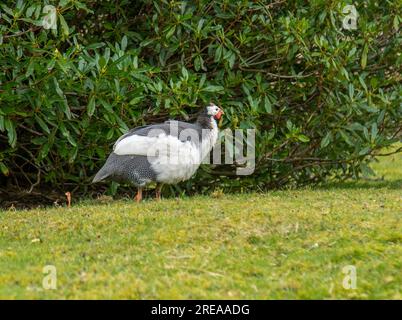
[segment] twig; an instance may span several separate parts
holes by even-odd
[[[41,133],[32,129],[31,129],[27,127],[22,124],[19,124],[19,128],[20,127],[36,135],[42,136],[44,134],[42,133]]]
[[[374,156],[387,156],[392,155],[397,153],[402,152],[402,147],[400,147],[394,151],[387,153],[378,154],[374,154]]]
[[[8,38],[21,36],[22,35],[32,31],[33,32],[34,32],[40,29],[42,27],[38,27],[34,28],[32,27],[27,30],[18,32],[18,33],[13,34],[9,35],[5,35],[2,37],[6,39]]]
[[[31,186],[29,190],[28,189],[28,193],[31,193],[32,192],[34,187],[38,185],[39,185],[41,178],[40,180],[41,171],[39,168],[37,175],[37,179],[35,183],[33,184],[31,184]]]
[[[283,75],[271,73],[266,71],[262,69],[250,69],[239,66],[239,69],[243,71],[253,72],[257,72],[264,73],[269,76],[276,77],[276,78],[293,79],[306,78],[311,76],[315,74],[317,72],[315,71],[308,73],[310,74],[300,75]]]

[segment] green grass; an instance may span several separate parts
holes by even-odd
[[[0,298],[57,299],[75,298],[192,299],[341,299],[345,298],[370,299],[402,299],[402,156],[398,154],[383,159],[373,166],[378,178],[384,176],[384,180],[350,182],[321,188],[270,192],[266,194],[215,195],[162,200],[159,204],[150,199],[139,205],[131,201],[89,202],[79,204],[70,209],[60,208],[0,212]],[[44,290],[42,286],[44,265],[54,265],[57,269],[57,290]],[[341,268],[348,265],[356,266],[357,273],[357,289],[346,290],[342,285],[344,275]]]

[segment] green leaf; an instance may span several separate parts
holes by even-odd
[[[287,129],[290,131],[294,130],[293,129],[293,124],[291,120],[289,120],[291,119],[287,120],[286,125]]]
[[[272,105],[268,97],[266,96],[265,95],[264,102],[264,107],[266,112],[270,114],[272,113]]]
[[[202,91],[211,92],[219,92],[224,90],[224,87],[223,86],[215,85],[210,85],[208,86],[203,88]]]
[[[25,75],[26,78],[30,77],[34,72],[34,60],[31,58],[28,66]]]
[[[204,85],[206,80],[206,75],[207,74],[203,73],[200,79],[199,85],[198,86],[200,90]]]
[[[106,45],[104,44],[106,43],[100,42],[102,43],[93,43],[87,46],[86,47],[87,50],[92,50],[100,48]]]
[[[124,51],[126,50],[127,46],[127,39],[126,35],[124,35],[121,42],[121,50]]]
[[[43,160],[48,154],[50,150],[50,146],[51,146],[49,142],[46,142],[41,148],[39,152],[39,160]]]
[[[120,128],[119,128],[121,132],[121,133],[125,134],[124,133],[128,132],[129,129],[125,122],[118,116],[116,114],[116,118],[117,122],[120,126]]]
[[[362,69],[365,69],[367,64],[368,48],[368,44],[366,43],[363,49],[361,60],[361,65]]]
[[[260,102],[256,99],[252,99],[254,98],[250,95],[248,95],[247,98],[250,106],[253,111],[257,111],[259,103]]]
[[[214,61],[215,62],[219,62],[221,58],[223,49],[222,46],[218,46],[215,52]]]
[[[61,7],[65,7],[70,1],[71,0],[60,0],[59,6]]]
[[[354,146],[354,145],[345,131],[341,130],[339,130],[339,132],[343,139],[348,145],[353,146]]]
[[[367,92],[368,90],[363,78],[359,75],[359,76],[358,78],[360,83],[365,91]]]
[[[202,60],[201,56],[197,56],[194,60],[194,68],[197,72],[198,71],[201,69],[202,62]]]
[[[60,102],[60,106],[62,110],[66,116],[69,121],[71,118],[71,111],[68,105],[67,99],[65,98]]]
[[[63,123],[60,123],[59,128],[63,136],[66,137],[70,135],[69,131],[68,131]]]
[[[3,131],[5,130],[5,119],[3,115],[0,115],[0,131],[4,132]]]
[[[7,130],[8,140],[9,145],[14,148],[16,145],[17,140],[17,136],[15,128],[15,125],[9,118],[5,119],[5,129]]]
[[[359,151],[359,155],[365,155],[369,153],[370,149],[370,147],[366,146],[368,147],[365,147],[361,150]]]
[[[364,177],[369,178],[367,177],[373,176],[375,175],[374,171],[366,164],[365,163],[361,163],[360,166],[360,168]]]
[[[13,17],[14,17],[14,13],[13,12],[9,7],[4,4],[2,4],[0,5],[5,12],[9,15]]]
[[[48,140],[48,138],[44,136],[39,136],[41,137],[36,137],[32,139],[31,140],[32,143],[36,145],[40,146],[47,142]]]
[[[109,188],[109,192],[113,197],[117,192],[118,188],[120,185],[120,184],[114,181],[113,180]]]
[[[364,136],[368,142],[370,140],[369,133],[367,127],[364,127],[363,130]]]
[[[173,36],[174,33],[176,29],[176,25],[172,25],[174,26],[170,27],[166,35],[166,39],[168,39],[172,36]]]
[[[321,149],[325,148],[330,143],[332,139],[332,135],[331,132],[327,132],[327,133],[322,140],[320,145]]]
[[[55,89],[58,95],[63,99],[65,98],[64,94],[59,85],[59,83],[57,79],[55,78],[57,77],[53,77],[54,85],[55,85]]]
[[[75,7],[79,9],[85,10],[88,13],[93,13],[91,14],[95,13],[90,9],[83,3],[79,2],[74,2]]]
[[[399,19],[398,15],[395,15],[393,21],[393,27],[395,31],[398,31],[399,29]]]
[[[183,65],[182,69],[182,73],[183,77],[184,80],[188,80],[189,75],[187,70]]]
[[[235,56],[234,52],[231,52],[231,53],[227,60],[229,62],[229,66],[231,70],[232,69],[234,65],[236,58],[236,54]]]
[[[0,170],[4,176],[8,176],[9,174],[9,170],[6,165],[2,162],[0,162]]]
[[[371,139],[373,143],[377,137],[378,131],[377,123],[375,121],[372,125],[371,130]]]
[[[309,142],[310,140],[310,138],[303,134],[299,134],[297,137],[299,141],[301,141],[305,143]]]
[[[109,129],[107,134],[106,135],[106,139],[108,140],[112,139],[114,135],[114,130],[115,132],[114,128],[110,128],[112,129]]]
[[[94,113],[95,109],[95,98],[96,97],[92,96],[89,101],[87,108],[87,113],[90,118]]]
[[[75,139],[69,134],[67,137],[68,142],[73,146],[76,147],[77,145]]]
[[[112,113],[113,113],[113,108],[111,104],[106,101],[102,99],[100,99],[101,104],[103,105],[106,110]]]
[[[142,101],[144,97],[142,96],[138,96],[130,100],[129,105],[135,105]]]
[[[198,23],[197,26],[197,31],[199,34],[202,29],[202,27],[205,21],[205,19],[201,18]]]
[[[106,58],[103,56],[102,55],[99,59],[99,67],[102,68],[106,66],[107,62]]]
[[[358,48],[354,47],[349,51],[348,56],[348,58],[352,57],[356,53],[357,49]]]
[[[69,28],[62,14],[59,14],[59,17],[62,29],[64,35],[67,36],[69,35]]]
[[[35,119],[36,121],[42,129],[44,131],[48,134],[50,134],[50,132],[49,128],[45,122],[37,115],[35,115]]]
[[[351,83],[349,83],[348,88],[349,96],[352,101],[354,97],[354,85]]]

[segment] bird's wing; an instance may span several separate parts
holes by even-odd
[[[186,143],[190,141],[197,141],[199,134],[199,128],[197,125],[178,121],[167,121],[161,124],[151,125],[135,128],[119,138],[114,145],[113,152],[120,155],[138,155],[151,156],[156,153],[160,154],[173,153],[181,147],[183,143]]]
[[[147,128],[151,126],[148,125],[143,125],[145,126],[142,126],[131,129],[126,133],[119,137],[116,141],[113,146],[113,150],[115,150],[116,146],[124,139],[133,135],[138,135],[139,132],[140,134],[140,136],[142,131]]]

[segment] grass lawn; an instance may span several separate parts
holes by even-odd
[[[139,205],[130,200],[113,201],[102,203],[93,201],[74,205],[71,209],[57,208],[22,211],[0,211],[0,298],[57,299],[75,298],[188,299],[341,299],[345,298],[402,299],[402,154],[397,154],[383,159],[373,167],[379,177],[385,176],[381,181],[365,181],[336,184],[322,188],[233,195],[200,196],[177,199],[166,199],[159,203],[149,199]],[[57,267],[57,290],[42,289],[43,269],[47,264]],[[356,267],[357,289],[345,289],[342,284],[345,276],[343,268],[349,265]]]

